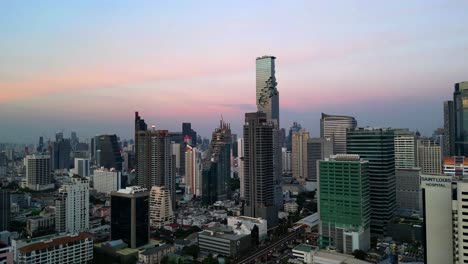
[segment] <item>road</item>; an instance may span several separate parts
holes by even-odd
[[[260,249],[253,254],[242,259],[235,263],[243,264],[246,264],[255,262],[255,260],[266,255],[271,252],[276,248],[287,242],[296,238],[300,233],[304,232],[304,228],[300,228],[277,241],[265,247]]]

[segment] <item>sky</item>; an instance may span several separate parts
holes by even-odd
[[[411,128],[427,135],[443,124],[443,101],[452,98],[454,83],[468,80],[468,1],[230,1],[0,1],[0,142],[34,143],[41,136],[53,138],[54,133],[76,131],[81,138],[107,133],[117,134],[122,138],[133,138],[134,111],[138,111],[148,124],[173,131],[181,131],[181,122],[191,122],[194,129],[204,137],[209,137],[221,118],[230,123],[234,133],[240,134],[245,112],[255,111],[255,58],[264,55],[276,55],[276,75],[280,97],[280,126],[287,128],[296,120],[314,136],[319,136],[320,112],[355,116],[359,126]]]

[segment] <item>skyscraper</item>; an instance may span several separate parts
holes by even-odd
[[[257,111],[265,113],[268,121],[274,124],[273,145],[274,149],[273,153],[274,157],[274,166],[273,170],[274,180],[274,198],[277,209],[283,208],[283,202],[281,182],[282,164],[282,157],[281,153],[282,141],[280,137],[279,102],[279,93],[277,87],[277,83],[275,75],[275,63],[276,57],[272,56],[264,56],[256,58],[256,97]]]
[[[141,118],[136,114],[135,126],[139,129],[135,131],[135,140],[136,182],[138,186],[149,189],[153,186],[166,186],[171,193],[172,206],[175,206],[175,159],[171,151],[171,139],[167,130],[156,130],[154,125],[151,130],[141,130],[147,126]]]
[[[332,139],[328,137],[329,138],[314,138],[308,139],[307,144],[307,162],[308,166],[307,183],[306,188],[309,190],[315,190],[317,187],[317,161],[325,159],[330,157],[333,153],[333,143]]]
[[[455,155],[455,121],[454,106],[454,102],[452,101],[445,101],[443,105],[444,115],[444,133],[443,152],[444,150],[443,156],[451,156]]]
[[[275,179],[271,176],[274,175],[275,150],[274,141],[275,125],[267,119],[267,114],[262,112],[245,113],[244,136],[244,171],[245,193],[244,215],[252,217],[260,217],[267,220],[268,228],[276,226],[278,221],[278,209],[275,203]]]
[[[149,193],[146,188],[133,186],[111,193],[111,239],[114,240],[122,239],[130,248],[135,249],[148,243],[150,227],[149,222]]]
[[[421,174],[442,175],[442,164],[441,147],[431,140],[425,139],[421,139],[417,141],[417,159],[418,167],[421,168]]]
[[[388,221],[390,221],[396,208],[395,169],[394,144],[394,131],[390,129],[362,128],[357,128],[352,130],[348,130],[346,139],[347,143],[347,152],[350,154],[357,154],[362,158],[369,161],[369,167],[368,171],[370,182],[371,212],[371,233],[378,235],[385,234]]]
[[[293,124],[290,128],[289,131],[289,135],[288,133],[286,144],[287,150],[291,151],[292,149],[292,136],[294,132],[297,132],[302,129],[301,124],[300,124],[297,122],[293,122]]]
[[[243,198],[244,198],[245,194],[245,183],[244,164],[244,142],[243,138],[239,138],[237,141],[237,145],[238,151],[237,150],[238,156],[237,162],[238,170],[238,175],[240,183],[240,197]]]
[[[318,206],[320,218],[320,235],[319,242],[320,246],[333,246],[340,252],[350,254],[357,249],[367,251],[370,247],[370,190],[368,170],[369,162],[362,159],[358,155],[340,154],[319,161],[318,192]]]
[[[454,102],[455,140],[455,154],[459,156],[468,156],[468,117],[466,116],[468,112],[468,104],[464,103],[468,100],[468,82],[455,83]]]
[[[299,129],[301,130],[292,133],[292,174],[295,179],[304,184],[308,176],[307,150],[307,144],[309,137],[309,132],[303,129]]]
[[[322,113],[320,124],[320,137],[323,138],[327,137],[332,138],[334,145],[334,154],[347,154],[346,130],[356,128],[357,122],[354,117],[347,116],[331,115],[326,114]]]
[[[103,167],[109,169],[113,168],[120,171],[122,170],[122,166],[123,160],[122,156],[120,152],[121,151],[119,145],[117,135],[101,135],[96,137],[96,163],[99,167]]]
[[[266,113],[268,120],[276,120],[276,124],[279,125],[279,94],[277,88],[277,84],[275,76],[275,61],[276,57],[272,56],[264,56],[256,58],[256,95],[257,107],[258,111]]]
[[[174,219],[173,207],[171,201],[170,191],[165,187],[153,186],[150,192],[150,227],[157,229],[173,223]]]
[[[77,233],[85,231],[89,229],[89,180],[76,175],[71,178],[71,182],[63,185],[59,190],[59,198],[57,198],[55,202],[56,206],[56,231],[58,232]]]
[[[63,133],[57,133],[56,136],[56,141],[51,144],[51,148],[50,152],[51,158],[51,165],[53,170],[56,170],[69,169],[71,165],[71,156],[72,150],[71,143],[70,139],[66,139],[63,137]]]
[[[11,211],[10,204],[11,204],[10,195],[9,191],[5,189],[0,189],[0,232],[2,231],[9,230],[10,224],[10,215]]]
[[[182,123],[182,134],[184,138],[187,136],[189,136],[191,139],[191,144],[192,146],[196,146],[197,144],[197,132],[192,129],[191,127],[191,123]]]
[[[52,175],[50,167],[51,163],[49,155],[30,155],[25,158],[26,172],[27,187],[32,190],[39,191],[54,188],[54,184],[52,182]]]
[[[212,139],[205,158],[203,162],[202,181],[202,200],[205,205],[210,205],[219,200],[224,200],[230,198],[230,193],[229,182],[231,174],[231,165],[230,161],[231,145],[232,140],[231,135],[230,125],[221,120],[220,125],[212,134]]]
[[[415,134],[407,129],[396,129],[395,132],[394,146],[395,150],[395,169],[409,169],[413,168],[417,166],[416,153],[417,155],[416,148],[416,138]]]
[[[186,182],[186,193],[198,196],[202,196],[202,153],[198,148],[187,145],[185,155],[185,160]]]

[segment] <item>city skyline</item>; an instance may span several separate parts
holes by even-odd
[[[130,139],[133,133],[132,114],[138,110],[159,129],[181,131],[181,122],[192,122],[194,130],[207,139],[221,116],[232,125],[233,133],[241,134],[243,114],[255,110],[255,58],[266,54],[277,57],[276,66],[278,89],[281,93],[280,108],[281,127],[287,128],[296,120],[315,137],[319,135],[320,112],[356,117],[359,126],[407,127],[429,136],[435,128],[443,126],[442,113],[443,102],[451,98],[454,83],[465,81],[468,62],[463,58],[468,42],[467,31],[463,26],[468,20],[463,11],[468,3],[431,1],[404,3],[375,3],[363,1],[319,3],[307,2],[263,4],[257,3],[207,3],[163,4],[147,2],[141,5],[43,2],[29,5],[13,2],[6,4],[0,17],[0,33],[4,40],[0,45],[0,134],[4,142],[21,142],[36,143],[39,136],[53,137],[54,133],[76,131],[81,139],[107,133]]]

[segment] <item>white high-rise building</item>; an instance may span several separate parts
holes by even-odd
[[[185,163],[186,185],[186,193],[191,195],[202,196],[202,158],[201,153],[198,148],[187,145],[185,155]]]
[[[89,159],[81,158],[75,158],[74,161],[74,173],[82,177],[89,177],[90,175],[90,161]]]
[[[28,155],[24,160],[26,168],[26,175],[27,187],[32,190],[36,191],[40,191],[54,188],[54,184],[52,182],[52,175],[51,170],[50,155]]]
[[[76,233],[85,231],[89,229],[89,181],[86,179],[79,176],[73,176],[70,183],[64,184],[59,190],[59,198],[57,198],[55,202],[56,206],[56,232]]]
[[[442,154],[441,147],[433,141],[429,140],[417,140],[417,157],[418,165],[421,169],[421,174],[427,174],[438,175],[442,174]]]
[[[97,192],[109,194],[114,191],[118,191],[121,187],[121,172],[117,171],[113,169],[110,170],[102,168],[101,169],[97,169],[93,171],[93,187]]]
[[[424,209],[424,223],[423,230],[425,230],[423,245],[425,245],[424,256],[426,263],[430,264],[447,263],[468,263],[468,182],[458,181],[453,181],[453,177],[448,175],[421,175],[421,185]]]
[[[174,220],[174,214],[172,208],[171,197],[169,189],[165,187],[154,186],[151,190],[150,195],[150,226],[153,228],[161,228],[166,225],[172,224]]]
[[[409,169],[413,168],[417,166],[416,161],[416,138],[414,134],[408,130],[404,129],[396,129],[395,132],[394,146],[395,156],[395,169]]]
[[[245,194],[245,184],[244,179],[245,181],[244,172],[244,142],[243,138],[239,138],[237,141],[238,151],[238,159],[237,163],[238,167],[238,175],[240,182],[240,197],[243,198]]]

